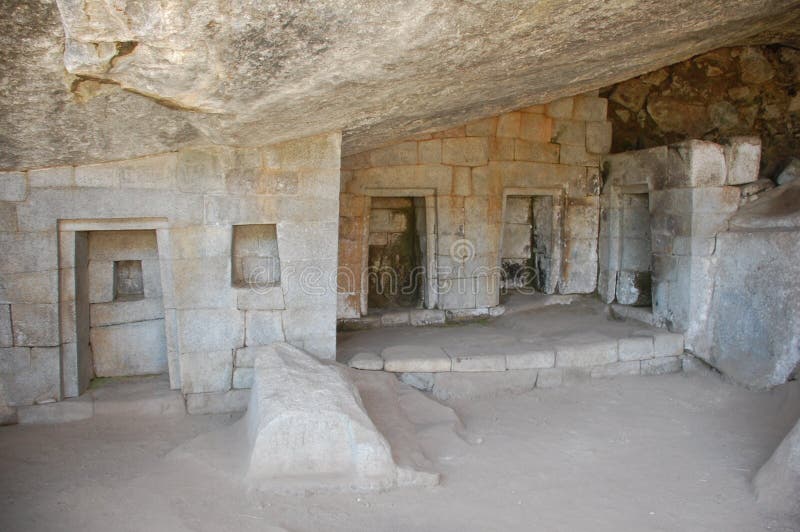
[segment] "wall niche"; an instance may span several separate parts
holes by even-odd
[[[236,287],[260,287],[275,286],[279,284],[281,272],[277,238],[276,224],[233,225],[232,262],[232,284]]]

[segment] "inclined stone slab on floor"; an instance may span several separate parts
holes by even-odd
[[[447,372],[451,370],[451,359],[442,349],[436,346],[412,345],[398,345],[385,348],[380,355],[384,361],[384,370],[391,372]]]
[[[367,415],[358,391],[345,368],[331,362],[324,363],[306,352],[285,343],[277,343],[259,353],[254,362],[254,381],[246,421],[251,452],[246,481],[253,487],[260,490],[288,492],[300,491],[353,490],[383,489],[414,482],[414,472],[399,468],[393,460],[389,444]]]

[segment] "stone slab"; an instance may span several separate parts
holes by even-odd
[[[384,349],[381,354],[384,361],[384,370],[391,372],[449,372],[452,366],[450,357],[440,348],[435,346],[415,345],[396,345]]]

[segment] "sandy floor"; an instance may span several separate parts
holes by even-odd
[[[800,383],[792,383],[774,391],[755,393],[723,382],[713,375],[676,375],[656,377],[629,377],[453,405],[472,434],[482,437],[481,444],[434,450],[443,479],[441,487],[364,495],[346,494],[300,497],[247,495],[233,479],[202,467],[170,459],[169,451],[196,436],[234,422],[236,416],[207,416],[117,420],[100,418],[55,426],[16,426],[0,428],[0,531],[66,530],[193,530],[392,531],[396,530],[479,531],[537,530],[550,531],[721,531],[800,530],[800,523],[776,522],[758,515],[748,481],[800,414]]]

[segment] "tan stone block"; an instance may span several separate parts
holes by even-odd
[[[544,114],[546,111],[546,106],[543,104],[536,105],[530,106],[520,109],[519,111],[527,113],[540,114]]]
[[[550,163],[559,163],[559,145],[547,142],[532,142],[519,139],[515,139],[514,159],[520,161],[534,161]]]
[[[410,142],[404,142],[390,146],[376,149],[369,152],[369,159],[372,167],[389,166],[412,165],[417,164],[418,160],[417,153],[417,142],[412,141]]]
[[[564,98],[546,104],[545,109],[548,116],[561,119],[568,119],[572,117],[573,113],[573,107],[574,105],[573,98],[570,97]]]
[[[603,121],[606,119],[607,107],[607,99],[594,96],[587,96],[583,95],[574,98],[573,114],[573,118],[577,120],[592,121]]]
[[[506,138],[500,137],[490,137],[490,160],[495,161],[510,161],[514,160],[515,150],[515,139],[511,137]]]
[[[472,178],[473,194],[479,196],[495,196],[501,194],[502,190],[502,176],[496,173],[490,172],[489,166],[472,167]]]
[[[581,166],[598,166],[600,162],[600,155],[598,154],[588,152],[583,145],[574,145],[564,144],[561,145],[559,159],[561,164]]]
[[[219,157],[221,150],[204,149],[189,149],[178,151],[176,166],[176,178],[178,190],[185,192],[221,192],[225,190],[225,178]]]
[[[369,152],[362,152],[341,158],[341,170],[353,170],[367,168],[370,166],[369,156]]]
[[[471,173],[471,167],[463,167],[459,166],[454,168],[453,173],[453,195],[468,196],[472,194]]]
[[[598,154],[606,154],[610,152],[612,143],[612,123],[603,121],[605,122],[588,122],[586,125],[586,148],[588,152]]]
[[[486,119],[480,120],[466,125],[466,136],[494,136],[497,127],[498,117],[492,117]]]
[[[586,140],[586,123],[582,121],[577,121],[565,119],[553,120],[552,133],[552,141],[561,144],[585,146]]]
[[[338,131],[289,141],[264,147],[261,151],[262,160],[265,167],[287,170],[292,169],[310,169],[329,168],[339,170],[341,162],[341,135]]]
[[[466,137],[464,138],[449,138],[443,140],[443,150],[442,159],[445,164],[464,166],[478,166],[486,164],[489,158],[489,142],[488,138],[480,137]]]
[[[498,118],[496,137],[518,137],[520,133],[522,114],[517,112],[502,114]]]
[[[340,194],[340,211],[339,213],[341,217],[359,217],[363,216],[365,204],[365,197],[363,196],[348,194]]]
[[[539,114],[523,113],[521,116],[520,137],[526,140],[545,143],[550,142],[552,134],[552,119],[544,115]]]
[[[435,139],[451,138],[455,138],[462,137],[466,136],[466,126],[460,126],[434,133],[430,136]]]
[[[419,162],[421,164],[440,164],[442,161],[442,143],[441,139],[431,139],[433,140],[420,141],[418,146]]]

